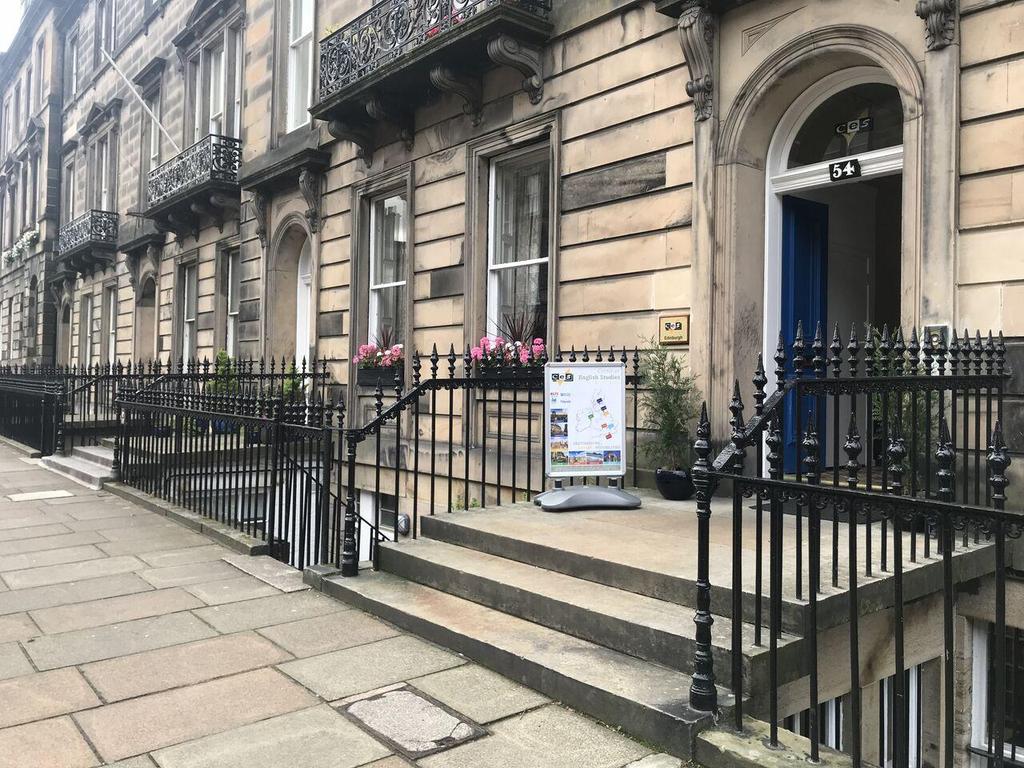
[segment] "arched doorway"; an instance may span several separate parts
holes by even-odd
[[[156,282],[153,276],[144,277],[137,296],[135,312],[134,349],[134,362],[148,362],[156,358]]]
[[[899,91],[882,69],[876,67],[851,67],[823,77],[798,97],[780,120],[768,150],[765,180],[765,210],[766,214],[763,309],[763,359],[772,359],[780,331],[787,350],[791,348],[799,324],[810,339],[820,325],[827,345],[837,325],[844,345],[852,329],[863,339],[864,325],[898,327],[901,317],[903,114]],[[784,458],[787,471],[796,471],[795,400],[792,395],[786,405]],[[787,369],[792,372],[792,360],[787,360]]]
[[[294,223],[285,228],[273,251],[268,274],[266,326],[267,353],[269,357],[293,359],[300,365],[303,358],[310,358],[313,343],[312,320],[315,309],[313,289],[315,261],[309,236],[301,225]]]
[[[57,337],[57,363],[65,366],[70,365],[71,359],[71,342],[72,338],[71,329],[72,316],[71,305],[69,301],[64,301],[61,306]]]

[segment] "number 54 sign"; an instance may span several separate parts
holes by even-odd
[[[829,172],[830,180],[834,182],[846,180],[861,177],[861,168],[859,160],[854,158],[849,160],[832,163],[829,164]]]

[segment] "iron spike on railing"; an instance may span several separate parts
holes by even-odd
[[[582,362],[590,362],[590,357],[587,344],[583,349],[582,358]]]
[[[759,353],[757,357],[757,363],[752,381],[754,389],[755,414],[759,416],[763,413],[763,406],[766,398],[765,389],[768,381],[765,369],[763,363],[763,354]]]
[[[447,357],[448,367],[448,375],[449,379],[454,379],[455,377],[457,356],[454,348],[454,344],[450,344],[450,350]]]
[[[413,355],[412,365],[413,371],[413,381],[414,387],[419,387],[421,379],[421,367],[422,363],[419,351],[417,349]]]
[[[577,361],[576,351],[575,350],[575,346],[571,344],[570,351],[568,362],[573,363]]]
[[[877,371],[875,355],[875,337],[874,330],[870,324],[865,323],[865,335],[864,350],[865,356],[864,360],[865,366],[865,374],[868,378],[872,378],[877,375]]]
[[[922,335],[922,359],[924,374],[929,376],[933,375],[934,356],[934,348],[932,335],[925,330]]]
[[[960,344],[956,329],[953,328],[950,342],[948,348],[949,372],[951,376],[956,376],[959,372],[959,366]]]
[[[1006,368],[1005,364],[1006,358],[1006,346],[1004,340],[1003,332],[1001,330],[997,333],[995,348],[995,373],[1000,376],[1004,375]]]
[[[940,418],[939,431],[939,438],[935,456],[937,467],[938,495],[939,501],[950,502],[954,500],[955,478],[954,470],[956,457],[956,453],[946,418],[943,414]]]
[[[778,337],[776,351],[774,356],[776,384],[776,389],[780,390],[784,387],[786,371],[785,369],[786,357],[784,338],[783,334],[780,330]]]
[[[432,347],[430,358],[430,371],[432,380],[436,380],[437,378],[439,363],[439,357],[436,342]]]
[[[891,354],[892,348],[888,324],[883,324],[883,328],[881,338],[877,348],[877,364],[881,375],[885,376],[890,374],[891,370]]]
[[[890,493],[897,496],[901,496],[903,492],[903,484],[902,480],[905,469],[904,463],[907,453],[905,441],[896,424],[890,431],[886,453],[888,474],[890,483]]]
[[[806,360],[805,355],[805,344],[802,320],[798,321],[794,341],[792,345],[792,356],[794,369],[796,377],[800,378],[803,372]]]
[[[1009,483],[1006,473],[1011,461],[1003,436],[1002,428],[1000,422],[996,421],[989,443],[987,459],[988,471],[988,482],[992,492],[992,504],[998,510],[1003,510],[1007,499],[1005,491]]]
[[[595,362],[603,362],[602,350],[600,345],[596,348]]]
[[[917,375],[920,371],[921,361],[920,357],[921,351],[921,347],[916,324],[912,329],[912,333],[910,342],[907,348],[908,357],[906,370],[908,375]]]
[[[769,477],[774,480],[782,479],[782,439],[778,409],[771,411],[769,423],[768,433],[765,440],[768,451],[766,458],[769,468]]]
[[[995,346],[992,332],[990,328],[987,335],[984,346],[985,368],[986,375],[992,375],[995,371]]]
[[[738,378],[734,383],[733,391],[729,409],[731,413],[730,425],[732,429],[731,434],[731,441],[734,449],[732,469],[736,474],[741,474],[746,456],[744,434],[745,424],[743,414],[744,408]]]
[[[812,355],[812,366],[814,374],[816,378],[824,378],[826,367],[825,348],[821,322],[816,323],[815,335],[811,345]]]
[[[835,322],[832,340],[829,348],[830,354],[830,364],[833,370],[833,376],[838,379],[841,375],[842,359],[841,355],[843,349],[838,322]]]
[[[374,395],[375,409],[375,415],[379,418],[383,409],[383,394],[381,378],[377,377]]]
[[[863,447],[855,413],[851,411],[848,429],[843,448],[848,460],[846,464],[847,478],[847,485],[851,488],[857,488],[859,471],[861,467],[859,457]]]
[[[820,446],[817,431],[814,425],[815,420],[813,410],[808,410],[807,420],[801,444],[803,449],[802,463],[805,469],[804,474],[808,483],[817,485],[820,480],[820,467],[819,454]]]
[[[974,372],[976,376],[982,375],[983,369],[984,345],[980,329],[976,329],[972,353],[974,368]]]
[[[848,367],[850,378],[856,378],[858,374],[858,356],[860,351],[860,347],[856,331],[856,324],[851,322],[851,327],[849,339],[847,346],[848,358]]]
[[[891,354],[890,375],[896,376],[900,376],[904,375],[906,367],[905,346],[903,332],[901,327],[897,327],[894,332],[893,337],[893,341]]]
[[[697,711],[712,712],[717,709],[717,698],[712,649],[712,628],[714,620],[711,614],[711,591],[709,578],[710,562],[710,520],[713,483],[709,473],[709,458],[711,451],[711,432],[706,402],[703,402],[697,427],[694,448],[696,458],[693,468],[698,524],[697,587],[696,610],[694,620],[696,627],[692,680],[689,695],[690,706]]]

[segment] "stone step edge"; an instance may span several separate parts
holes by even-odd
[[[694,759],[705,768],[791,768],[810,764],[810,743],[808,739],[781,728],[778,732],[779,748],[769,748],[769,724],[752,718],[744,718],[742,733],[736,730],[733,723],[722,720],[717,727],[702,731],[696,738]],[[852,757],[821,746],[819,762],[812,764],[824,768],[853,768]]]
[[[715,717],[710,713],[700,716],[691,723],[613,693],[596,689],[531,660],[450,629],[427,619],[415,616],[346,588],[338,570],[329,566],[315,566],[304,571],[304,580],[313,588],[328,596],[377,616],[403,629],[458,653],[496,672],[525,685],[613,727],[618,728],[684,760],[692,758],[696,733],[713,725]]]
[[[57,455],[45,456],[40,460],[41,466],[54,473],[92,490],[102,490],[106,482],[113,480],[113,475],[104,468],[86,461]],[[89,465],[85,467],[79,465]]]
[[[149,511],[162,515],[210,538],[237,553],[253,556],[270,554],[270,548],[268,544],[222,523],[209,519],[117,481],[105,483],[104,489],[121,498],[131,501]]]

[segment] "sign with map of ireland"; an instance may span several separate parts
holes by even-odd
[[[612,362],[562,363],[552,362],[545,365],[545,416],[546,472],[549,477],[622,476],[626,474],[625,411],[626,370],[622,363]]]

